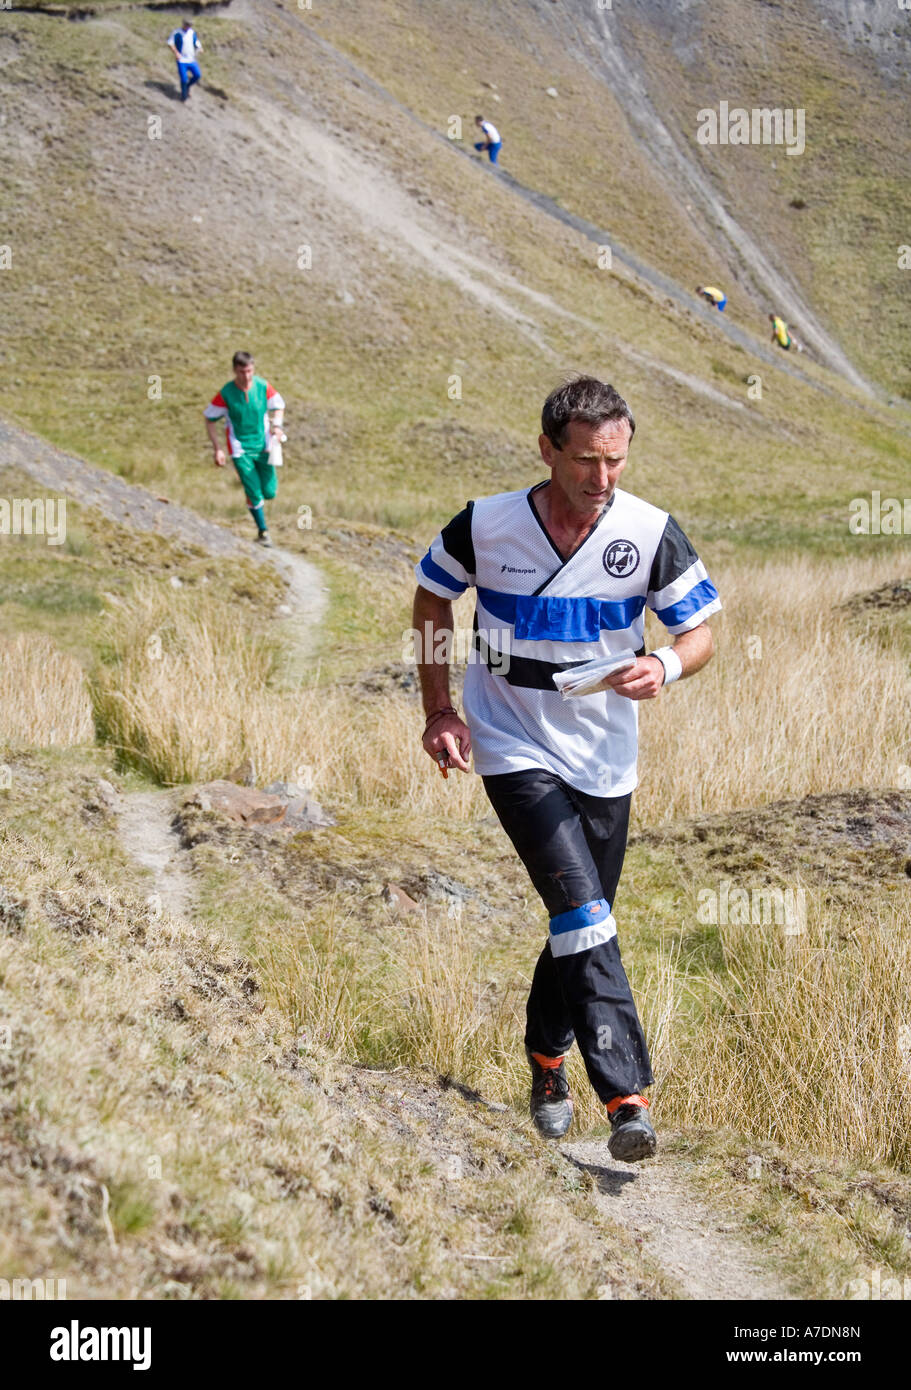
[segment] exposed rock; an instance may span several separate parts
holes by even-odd
[[[419,904],[397,884],[386,883],[382,894],[383,900],[393,911],[405,914],[419,911]]]
[[[307,829],[335,825],[335,817],[328,812],[312,797],[306,796],[291,799],[287,804],[285,817],[281,824],[283,829],[286,826],[294,830]]]
[[[389,663],[384,666],[367,671],[360,676],[354,689],[359,696],[372,697],[403,693],[417,699],[420,689],[415,667],[396,663]]]
[[[310,792],[309,788],[301,784],[293,782],[275,781],[264,788],[265,793],[284,797],[291,799],[307,798]]]
[[[853,613],[866,613],[870,608],[883,609],[900,609],[911,606],[911,579],[902,581],[890,582],[874,590],[855,595],[840,605],[843,610]]]
[[[450,908],[460,907],[470,901],[486,909],[478,893],[470,887],[447,875],[434,870],[427,870],[404,881],[404,889],[409,893],[435,904],[442,904]]]
[[[243,825],[253,828],[263,827],[295,830],[308,829],[335,824],[334,819],[306,792],[293,796],[263,791],[251,786],[241,786],[235,781],[217,780],[197,788],[186,804],[213,811]],[[291,784],[272,784],[284,786]]]
[[[105,779],[99,778],[96,784],[96,792],[99,803],[109,811],[115,811],[119,805],[120,801],[119,794],[111,783]]]

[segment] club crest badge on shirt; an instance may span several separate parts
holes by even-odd
[[[620,578],[625,577],[633,573],[639,564],[640,556],[638,548],[631,541],[624,539],[618,539],[611,542],[604,551],[602,559],[605,570],[613,577]]]

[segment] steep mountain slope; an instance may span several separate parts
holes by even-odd
[[[860,469],[886,489],[898,475],[906,417],[856,397],[850,346],[825,329],[837,373],[770,349],[755,280],[736,288],[736,264],[679,191],[679,178],[598,69],[578,8],[503,5],[493,25],[482,4],[297,6],[236,0],[203,16],[205,84],[185,108],[175,101],[163,15],[140,7],[112,7],[81,22],[0,12],[4,81],[17,113],[3,174],[11,264],[0,277],[7,312],[20,331],[4,345],[3,399],[10,414],[56,441],[220,517],[235,514],[231,480],[199,471],[206,458],[198,411],[225,374],[231,350],[246,340],[290,400],[294,433],[278,511],[292,517],[303,504],[318,512],[425,529],[471,493],[521,483],[533,467],[538,402],[563,371],[585,367],[611,374],[636,406],[653,483],[683,519],[726,528],[733,504],[782,539],[843,544],[843,515]],[[465,151],[482,93],[491,98],[507,137],[502,178]],[[614,269],[600,268],[596,241],[552,215],[555,206],[618,238]],[[691,286],[710,275],[731,286],[731,305],[724,320],[691,297]],[[737,214],[751,238],[768,246],[775,227]],[[462,146],[446,139],[449,117],[463,118]],[[556,199],[550,208],[529,203],[525,189]],[[718,173],[751,187],[756,171],[733,172]],[[822,324],[828,316],[823,295],[812,309]],[[780,494],[769,507],[770,468]],[[633,43],[633,9],[622,42]]]
[[[774,308],[792,318],[821,357],[860,385],[864,361],[895,391],[908,393],[908,360],[902,343],[908,314],[907,286],[898,266],[898,247],[907,240],[909,136],[903,120],[901,77],[911,46],[908,14],[886,5],[848,4],[838,9],[808,0],[784,7],[701,0],[669,8],[658,0],[634,0],[614,7],[540,0],[497,5],[495,20],[479,0],[462,0],[437,16],[432,5],[379,5],[354,19],[358,7],[334,6],[319,17],[320,26],[439,126],[442,99],[484,95],[507,132],[508,165],[529,183],[557,194],[575,211],[600,221],[687,285],[722,278],[754,316]],[[794,158],[781,146],[704,146],[697,141],[698,113],[724,100],[732,107],[790,108],[805,113],[806,149]],[[444,26],[447,54],[469,54],[474,70],[444,59],[421,73],[412,72],[411,55],[431,51]],[[543,100],[547,86],[557,87],[557,99]]]

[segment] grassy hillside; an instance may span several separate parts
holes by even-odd
[[[0,414],[131,482],[249,535],[237,480],[213,469],[200,413],[244,345],[288,400],[286,464],[270,517],[276,543],[319,564],[331,606],[300,688],[282,685],[281,586],[271,569],[133,531],[70,499],[66,543],[0,534],[0,983],[13,1046],[0,1052],[3,1270],[59,1269],[87,1297],[679,1297],[680,1287],[607,1219],[589,1170],[545,1149],[528,1125],[521,1008],[546,919],[474,779],[438,780],[420,749],[417,686],[403,655],[416,558],[465,499],[524,485],[544,475],[535,444],[543,395],[570,370],[594,370],[628,397],[639,425],[624,486],[671,510],[695,541],[725,599],[713,666],[642,712],[642,785],[617,909],[625,957],[656,1059],[655,1113],[673,1160],[791,1294],[838,1298],[858,1271],[908,1272],[908,827],[911,822],[909,538],[849,532],[851,498],[905,495],[911,423],[908,292],[894,253],[908,237],[907,133],[887,121],[896,97],[888,72],[819,18],[817,6],[664,5],[634,0],[603,16],[644,107],[604,64],[612,51],[587,6],[535,0],[297,4],[240,0],[199,13],[204,84],[181,106],[165,41],[177,12],[92,0],[88,19],[0,10],[0,64],[14,120],[0,167],[2,309],[13,328],[0,342]],[[335,825],[291,836],[232,825],[194,800],[191,782],[224,775],[250,757],[261,785],[305,769]],[[762,276],[710,216],[716,197],[874,389],[867,395],[816,354],[770,354]],[[156,880],[129,855],[101,782],[161,800],[194,887],[188,920],[149,911]],[[807,108],[807,154],[698,146],[693,113],[720,100]],[[803,931],[709,920],[701,907],[722,885],[805,894]],[[598,243],[527,199],[537,189],[605,233],[618,250],[612,270],[598,268]],[[478,109],[504,132],[503,180],[469,150]],[[603,1119],[573,1058],[579,1133],[604,1137]],[[0,460],[0,498],[42,491],[20,461]],[[704,280],[730,288],[725,319],[688,296]],[[647,130],[653,109],[672,144]],[[682,169],[702,180],[690,200]]]
[[[354,17],[344,6],[275,12],[268,24],[254,5],[207,17],[205,70],[210,87],[185,109],[175,102],[160,16],[142,9],[76,24],[19,17],[15,34],[4,32],[8,81],[21,114],[13,156],[4,169],[11,265],[0,285],[22,334],[2,383],[7,412],[58,442],[223,518],[236,509],[231,480],[210,472],[198,411],[225,377],[232,348],[247,341],[289,400],[292,442],[279,514],[310,504],[324,527],[332,515],[427,531],[469,495],[518,484],[537,471],[533,441],[542,395],[569,368],[592,368],[608,375],[627,393],[642,424],[636,452],[650,470],[639,481],[704,535],[720,527],[764,544],[848,545],[842,517],[860,482],[895,491],[905,450],[904,425],[876,406],[858,409],[840,385],[806,363],[820,390],[728,344],[698,307],[687,312],[648,285],[597,268],[597,247],[526,204],[435,136],[451,110],[469,117],[496,58],[473,53],[472,34],[489,49],[510,36],[489,35],[480,7],[446,7],[449,34],[423,35],[424,8],[384,25],[382,5]],[[705,275],[705,245],[673,220],[674,191],[665,187],[663,205],[641,146],[622,147],[623,118],[595,78],[576,64],[569,128],[587,132],[577,158],[619,140],[628,175],[615,217],[580,166],[573,205],[688,286]],[[508,144],[510,170],[570,203],[571,155],[518,109]],[[353,73],[319,41],[327,29],[332,41],[370,51],[372,70],[405,100],[383,55],[422,51],[410,103],[426,126]],[[730,308],[765,339],[765,322],[735,298]],[[461,67],[444,83],[456,34],[468,47]],[[555,77],[549,59],[534,81],[521,79],[527,97]],[[684,264],[648,241],[660,225],[665,248],[689,248]],[[424,83],[446,99],[432,111],[421,94]],[[763,398],[747,395],[747,378],[759,373]],[[535,99],[554,120],[560,103],[541,95]],[[301,246],[311,247],[312,269],[297,268]]]

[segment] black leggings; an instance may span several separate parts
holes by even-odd
[[[578,791],[545,769],[532,769],[482,778],[491,804],[523,863],[550,916],[550,937],[538,960],[527,1005],[526,1047],[548,1056],[562,1056],[576,1039],[593,1087],[603,1102],[637,1092],[654,1083],[647,1047],[623,965],[610,912],[621,873],[627,838],[631,797],[601,798]]]

